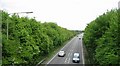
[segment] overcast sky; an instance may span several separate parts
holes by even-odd
[[[20,14],[18,15],[22,15],[30,17],[35,17],[36,19],[37,20],[43,22],[54,22],[58,24],[59,26],[72,30],[84,30],[87,24],[94,20],[94,19],[100,15],[101,15],[108,10],[109,10],[113,9],[118,8],[118,1],[120,0],[0,0],[0,9],[2,9],[8,12],[8,13],[21,12],[29,11],[33,11],[33,13],[31,14]]]

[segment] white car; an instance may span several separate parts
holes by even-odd
[[[65,55],[65,51],[60,51],[58,54],[59,57],[64,57]]]
[[[73,56],[72,62],[73,60],[73,62],[78,63],[80,62],[80,54],[78,53],[74,53]]]

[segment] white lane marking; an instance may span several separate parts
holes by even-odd
[[[68,55],[69,57],[70,53],[68,53]]]
[[[72,56],[72,52],[71,55],[69,56]]]
[[[68,58],[66,58],[65,61],[66,64]]]
[[[74,37],[73,39],[66,44],[61,50],[64,50],[62,49],[66,47],[65,46],[67,46],[70,42],[74,41],[72,40],[76,38]],[[57,56],[58,52],[57,52],[55,56],[46,64],[48,64]],[[59,49],[59,51],[60,51],[60,50]]]
[[[68,64],[70,61],[70,57],[68,60]]]
[[[83,45],[82,41],[81,41],[82,53],[82,54],[83,66],[85,64],[84,59],[83,49]]]

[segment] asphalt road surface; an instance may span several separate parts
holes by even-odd
[[[81,35],[76,36],[67,43],[61,50],[65,51],[66,55],[63,57],[58,57],[58,53],[47,63],[48,65],[53,64],[84,64],[84,60],[83,49],[82,42],[82,38],[83,34],[79,34]],[[72,62],[73,54],[74,53],[76,52],[80,53],[80,62],[78,63],[74,63]],[[81,39],[79,39],[80,37]]]

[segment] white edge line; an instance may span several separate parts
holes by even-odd
[[[57,52],[55,56],[46,64],[48,64],[57,56],[58,52]],[[72,41],[75,37],[69,42],[61,49],[59,51],[61,50]]]
[[[83,65],[84,65],[84,54],[83,54],[83,44],[81,40],[81,46],[82,46],[82,60],[83,60]],[[82,40],[82,39],[81,39]]]

